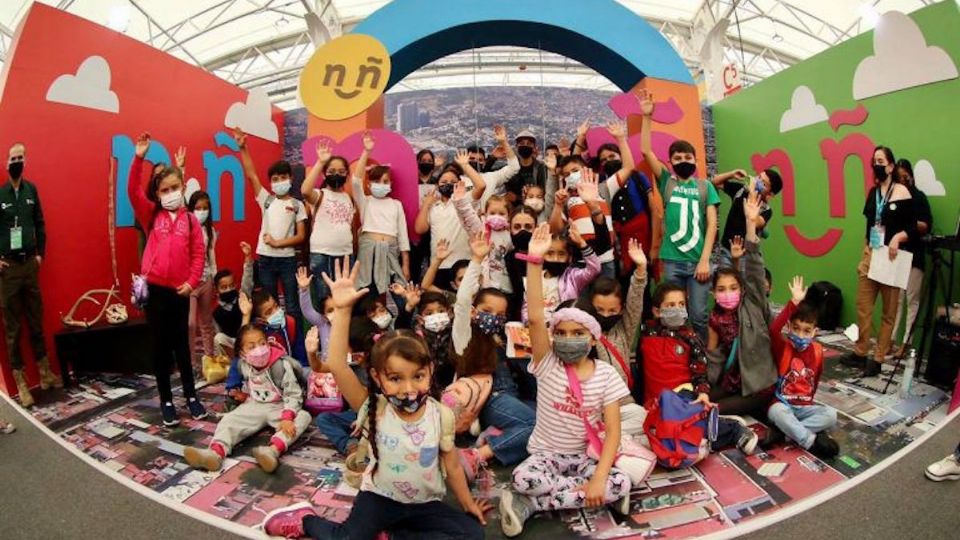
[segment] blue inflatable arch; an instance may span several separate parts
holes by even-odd
[[[394,0],[372,14],[352,31],[373,36],[382,42],[391,56],[392,66],[388,89],[420,67],[447,55],[475,47],[505,45],[537,48],[566,56],[595,70],[624,91],[629,90],[646,76],[693,85],[692,78],[684,62],[666,39],[644,19],[613,0]]]

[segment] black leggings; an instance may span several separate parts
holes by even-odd
[[[189,298],[178,295],[174,289],[149,283],[149,297],[146,309],[146,318],[154,338],[153,364],[161,403],[173,401],[170,380],[170,364],[175,358],[180,374],[184,397],[195,398],[196,394],[189,350],[188,325],[189,311]]]

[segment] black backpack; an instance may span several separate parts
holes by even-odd
[[[815,307],[818,312],[818,322],[817,326],[822,329],[831,331],[839,327],[843,303],[842,290],[832,283],[825,281],[817,281],[810,286],[806,294],[805,301]]]

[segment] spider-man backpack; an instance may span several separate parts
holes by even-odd
[[[673,390],[663,390],[658,399],[652,401],[647,405],[648,412],[644,424],[644,430],[648,438],[650,447],[656,455],[660,466],[670,469],[677,469],[691,466],[703,459],[709,454],[710,444],[717,436],[718,413],[716,407],[706,407],[701,403],[690,401]]]

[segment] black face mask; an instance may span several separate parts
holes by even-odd
[[[330,187],[334,189],[338,189],[344,185],[346,181],[346,177],[343,175],[335,174],[326,176],[325,180],[325,184]]]
[[[232,304],[238,300],[239,292],[236,290],[231,290],[225,292],[219,293],[219,299],[222,303],[227,304]]]
[[[442,196],[448,198],[453,194],[454,190],[454,184],[448,183],[444,184],[440,184],[437,189]]]
[[[11,178],[18,179],[22,176],[22,173],[24,168],[24,164],[23,160],[18,162],[13,162],[8,164],[8,171]]]
[[[610,160],[605,162],[603,166],[603,170],[607,177],[611,177],[619,171],[622,167],[622,160]]]
[[[529,158],[533,155],[534,151],[534,147],[524,146],[519,146],[517,149],[517,153],[520,157],[525,159]]]
[[[689,178],[693,175],[696,170],[696,164],[694,163],[683,161],[685,162],[681,162],[673,164],[673,169],[675,174],[680,178],[684,180]]]
[[[556,262],[544,261],[543,268],[547,271],[554,277],[558,277],[562,275],[569,265],[569,263],[565,262]]]
[[[605,316],[595,315],[595,317],[604,332],[608,332],[610,330],[619,323],[622,318],[622,314],[616,314],[618,315]]]
[[[882,182],[886,180],[888,176],[885,165],[881,165],[873,164],[873,170],[875,177],[878,182]]]
[[[420,162],[418,165],[418,169],[421,175],[426,175],[432,172],[434,168],[434,163],[430,162]]]
[[[512,241],[515,251],[525,252],[528,251],[529,244],[532,238],[532,231],[522,230],[512,235]]]

